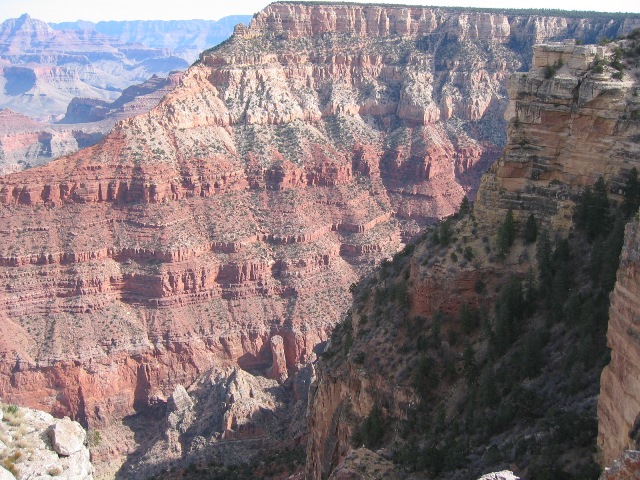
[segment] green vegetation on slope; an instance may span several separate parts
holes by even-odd
[[[532,214],[523,225],[516,224],[510,211],[493,238],[482,237],[470,213],[447,219],[427,231],[421,240],[381,265],[376,273],[353,286],[353,309],[335,332],[324,355],[325,370],[334,373],[350,363],[364,371],[363,376],[380,376],[389,381],[388,391],[368,391],[376,403],[366,418],[353,418],[353,446],[383,447],[400,469],[415,472],[418,478],[474,478],[488,472],[513,467],[527,479],[597,479],[601,470],[596,462],[596,405],[600,373],[609,358],[606,343],[609,301],[623,242],[625,221],[640,205],[636,170],[629,172],[623,207],[615,209],[607,197],[607,186],[601,180],[582,194],[576,207],[575,227],[566,239],[541,230]],[[457,312],[437,310],[431,317],[411,315],[421,280],[416,274],[416,266],[457,265],[446,270],[452,277],[466,259],[460,253],[475,244],[468,234],[483,242],[490,267],[477,279],[473,295],[460,299]],[[417,401],[401,403],[394,391],[411,389]]]

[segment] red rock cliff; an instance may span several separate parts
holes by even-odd
[[[506,100],[505,79],[526,60],[520,50],[535,38],[567,35],[579,28],[594,36],[603,26],[556,18],[457,13],[438,9],[277,3],[260,12],[249,29],[239,28],[230,42],[204,54],[169,95],[150,113],[120,122],[103,142],[46,166],[1,178],[0,313],[4,326],[0,335],[0,395],[6,400],[39,407],[105,428],[173,391],[177,384],[188,385],[211,367],[238,364],[244,369],[267,371],[272,362],[270,338],[281,335],[286,366],[292,372],[315,357],[314,348],[325,339],[349,303],[348,286],[380,259],[395,251],[426,222],[453,212],[466,191],[473,196],[479,165],[491,161],[503,142],[500,132]],[[277,372],[283,374],[279,350]]]

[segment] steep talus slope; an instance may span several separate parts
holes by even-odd
[[[171,93],[150,113],[121,121],[103,142],[45,166],[0,179],[0,279],[1,353],[0,396],[67,415],[104,431],[100,460],[122,462],[145,437],[121,422],[128,414],[153,412],[179,384],[190,386],[212,368],[238,366],[247,371],[281,377],[270,364],[283,353],[292,376],[315,355],[349,304],[348,287],[379,260],[393,253],[429,223],[456,210],[466,192],[473,196],[480,170],[501,150],[507,76],[526,62],[526,48],[536,40],[581,33],[588,37],[631,28],[625,19],[581,19],[458,12],[440,9],[281,3],[267,7],[223,45],[203,54]],[[283,352],[272,353],[274,335],[282,336]],[[477,274],[470,273],[464,288],[475,284]],[[215,431],[197,433],[211,441]]]
[[[608,359],[605,344],[609,292],[613,287],[623,235],[624,213],[638,209],[637,187],[638,145],[638,41],[634,38],[605,48],[565,43],[535,46],[531,72],[514,74],[508,85],[511,99],[509,134],[505,153],[483,178],[473,211],[466,207],[455,217],[427,230],[416,244],[411,244],[352,288],[354,304],[337,326],[317,367],[317,381],[312,385],[307,453],[307,478],[330,478],[357,447],[365,446],[392,461],[395,473],[413,478],[468,478],[507,466],[526,478],[598,478],[599,470],[594,463],[600,371]],[[635,418],[633,321],[636,223],[627,228],[627,244],[612,301],[609,341],[613,349],[611,366],[606,368],[598,410],[600,422],[599,442],[608,463],[619,454]],[[611,200],[623,205],[614,222],[608,211]]]

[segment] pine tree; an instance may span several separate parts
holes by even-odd
[[[538,233],[538,228],[537,221],[533,214],[530,214],[527,219],[525,226],[524,233],[524,238],[527,243],[533,243],[536,241]]]
[[[545,229],[541,234],[536,247],[536,258],[538,262],[539,280],[540,289],[543,294],[549,290],[553,276],[552,252],[551,243],[548,232]]]
[[[501,225],[498,232],[498,255],[501,260],[505,259],[508,252],[515,241],[516,233],[516,225],[512,209],[508,209],[505,219]]]
[[[460,323],[462,332],[467,335],[472,332],[476,325],[476,315],[473,314],[476,312],[472,312],[467,303],[463,303],[461,307],[460,314]]]
[[[459,209],[458,213],[462,216],[464,216],[470,213],[471,211],[471,205],[466,195],[465,195],[462,200]]]
[[[477,374],[477,365],[475,359],[475,354],[470,344],[466,343],[464,352],[463,353],[463,369],[465,376],[467,380],[467,384],[472,384],[476,380]]]
[[[634,166],[627,176],[627,183],[624,190],[624,198],[622,206],[622,210],[626,218],[628,218],[637,212],[640,207],[640,183],[638,180],[638,174],[637,170]]]
[[[587,187],[581,196],[576,207],[575,217],[577,225],[584,230],[589,240],[592,241],[599,236],[607,233],[611,225],[610,204],[606,184],[601,176],[593,186],[593,189]]]
[[[624,237],[625,221],[620,214],[616,219],[611,231],[604,244],[602,256],[601,285],[606,292],[612,291],[616,281],[616,274],[618,269],[620,253],[624,242]]]

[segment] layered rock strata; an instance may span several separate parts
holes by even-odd
[[[503,220],[507,210],[512,209],[517,219],[524,220],[531,213],[545,222],[546,226],[553,230],[567,230],[571,223],[576,197],[582,188],[602,177],[608,185],[613,198],[620,199],[627,174],[637,163],[640,151],[637,139],[640,132],[637,121],[630,121],[640,108],[637,83],[633,73],[627,73],[620,79],[612,77],[616,70],[609,65],[617,45],[606,47],[566,43],[534,46],[533,64],[531,72],[513,74],[508,83],[510,104],[504,115],[510,120],[508,141],[503,155],[483,178],[475,210],[481,221],[494,225]],[[602,63],[601,68],[595,68],[598,62]]]
[[[348,286],[380,259],[388,256],[429,222],[453,212],[466,192],[472,196],[481,169],[501,149],[505,95],[504,80],[527,60],[522,52],[536,38],[562,37],[580,31],[586,36],[630,28],[628,22],[467,13],[425,8],[301,4],[281,2],[266,8],[246,27],[239,27],[230,42],[203,54],[171,93],[149,113],[119,122],[103,142],[45,166],[0,179],[0,280],[1,355],[0,392],[5,398],[45,408],[110,432],[125,416],[161,405],[178,384],[189,386],[210,369],[238,366],[253,373],[269,374],[295,386],[300,367],[311,360],[349,304]],[[131,434],[123,440],[115,435],[101,458],[125,458],[138,441]],[[464,289],[471,290],[478,274],[468,273]]]
[[[471,226],[466,218],[453,223],[454,236],[476,253],[484,247],[473,243],[474,236],[485,235],[486,245],[511,208],[521,225],[531,212],[545,228],[567,236],[578,195],[602,175],[610,187],[610,199],[620,201],[627,173],[639,164],[640,152],[637,140],[640,134],[637,68],[630,68],[620,75],[610,65],[616,47],[577,46],[573,42],[535,45],[531,73],[515,73],[508,82],[511,103],[506,115],[510,120],[508,141],[503,157],[483,176],[473,213],[478,224]],[[474,259],[474,264],[459,263],[445,250],[426,241],[417,244],[408,259],[397,256],[396,278],[389,278],[389,266],[380,269],[357,288],[352,309],[330,344],[328,355],[317,364],[317,382],[312,386],[307,457],[307,478],[323,479],[343,470],[343,466],[353,455],[353,443],[364,421],[369,421],[376,405],[383,413],[389,438],[399,434],[395,426],[409,423],[407,436],[412,430],[410,411],[420,400],[407,377],[416,364],[399,353],[412,339],[397,337],[396,331],[406,328],[420,331],[408,319],[419,322],[439,311],[456,318],[463,303],[482,306],[475,288],[480,280],[488,292],[498,291],[493,283],[508,275],[523,275],[536,252],[530,247],[507,259],[505,264],[491,264],[490,255]],[[629,431],[636,440],[638,419],[637,351],[634,335],[636,313],[638,221],[627,227],[626,244],[611,307],[608,343],[612,348],[612,362],[603,375],[598,412],[600,419],[599,443],[608,464],[630,444]],[[403,310],[382,289],[392,290],[394,280],[406,288],[407,307]],[[452,386],[442,404],[452,410],[463,395],[460,382]],[[462,355],[447,351],[443,361],[453,365]],[[556,70],[545,78],[546,66]],[[603,67],[601,73],[594,67],[600,62]],[[429,398],[437,399],[436,387]]]

